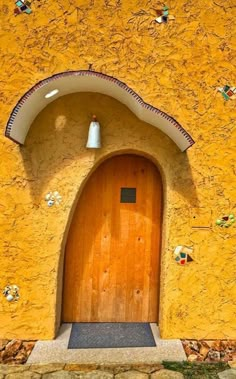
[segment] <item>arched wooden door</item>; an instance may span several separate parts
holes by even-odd
[[[152,162],[143,157],[134,155],[123,155],[110,158],[99,166],[89,179],[80,197],[74,214],[67,241],[65,257],[63,307],[62,318],[64,322],[154,322],[158,321],[159,285],[160,280],[159,269],[161,235],[162,201],[162,186],[160,173]]]

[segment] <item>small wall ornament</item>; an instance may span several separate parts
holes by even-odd
[[[61,203],[62,197],[60,195],[58,191],[53,191],[55,192],[49,192],[45,197],[45,201],[47,201],[48,206],[51,207],[55,204],[58,205]]]
[[[220,91],[222,95],[225,100],[228,101],[230,99],[236,99],[236,87],[232,87],[228,85],[223,86],[225,87],[218,87],[217,90],[219,93]]]
[[[235,216],[232,214],[224,216],[220,219],[217,219],[216,221],[216,225],[224,228],[229,228],[235,221]]]
[[[193,260],[190,254],[192,254],[193,250],[192,248],[184,246],[185,245],[180,245],[176,247],[174,251],[174,257],[176,262],[181,265],[185,265],[185,264],[193,261]]]
[[[20,15],[18,14],[24,13],[28,14],[32,13],[32,11],[30,7],[31,3],[30,1],[24,0],[18,0],[17,2],[16,0],[15,6],[16,4],[16,9],[15,7],[14,12],[15,16]]]
[[[11,302],[14,301],[18,301],[19,297],[20,297],[19,292],[19,287],[15,285],[9,285],[5,287],[3,291],[3,295],[6,297],[7,301]]]
[[[175,18],[174,16],[170,15],[169,14],[169,10],[168,6],[164,5],[166,6],[163,6],[162,10],[157,10],[156,12],[158,16],[155,20],[156,22],[160,24],[163,23],[167,23],[168,20],[174,20]]]

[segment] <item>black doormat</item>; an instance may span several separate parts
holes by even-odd
[[[152,347],[156,346],[152,331],[149,323],[73,323],[69,342],[68,349],[98,348],[112,348],[135,347]]]

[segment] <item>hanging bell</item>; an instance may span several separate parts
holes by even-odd
[[[90,124],[89,130],[87,143],[86,147],[89,148],[101,148],[100,128],[100,125],[95,115],[94,114],[92,122]]]

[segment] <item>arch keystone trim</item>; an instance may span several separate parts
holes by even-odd
[[[143,101],[140,96],[124,83],[115,78],[98,72],[86,70],[69,71],[56,74],[39,82],[35,85],[26,93],[22,97],[14,108],[8,121],[5,132],[5,136],[11,139],[15,142],[23,145],[30,127],[39,112],[51,102],[60,97],[71,93],[82,92],[96,92],[113,97],[125,105],[140,119],[156,127],[171,138],[180,149],[181,151],[185,151],[194,144],[194,141],[188,132],[174,119],[157,108]],[[60,90],[56,95],[48,99],[44,98],[46,94],[55,89]]]

